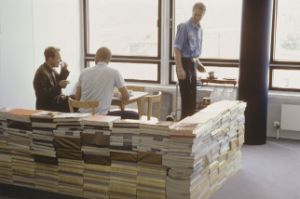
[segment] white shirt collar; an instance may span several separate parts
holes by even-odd
[[[98,66],[107,66],[108,64],[106,62],[100,61],[95,65]]]

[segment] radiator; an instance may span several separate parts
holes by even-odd
[[[281,107],[281,120],[280,129],[284,130],[299,131],[300,131],[300,105],[282,104]]]

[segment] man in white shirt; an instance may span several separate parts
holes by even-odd
[[[110,50],[106,47],[101,47],[96,51],[95,61],[96,65],[93,67],[87,68],[83,70],[79,78],[78,85],[77,83],[76,98],[77,100],[86,101],[99,101],[100,106],[96,110],[97,114],[107,115],[105,114],[114,115],[120,115],[124,119],[139,119],[138,113],[130,111],[125,111],[109,112],[110,107],[112,100],[114,87],[117,87],[121,95],[121,99],[125,101],[129,99],[129,95],[126,87],[125,82],[119,71],[108,66],[112,55]],[[86,110],[80,108],[80,112],[85,112]]]

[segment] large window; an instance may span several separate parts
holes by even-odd
[[[274,0],[273,28],[272,53],[271,59],[270,74],[271,79],[270,84],[270,89],[277,90],[283,90],[300,91],[300,80],[299,76],[300,72],[300,14],[299,10],[300,8],[300,0]]]
[[[87,62],[93,58],[95,53],[99,47],[106,46],[111,49],[113,56],[111,65],[120,69],[124,73],[123,76],[128,80],[133,81],[158,82],[160,81],[159,74],[160,68],[160,0],[102,0],[84,0],[85,34],[85,56],[86,66],[88,66]]]

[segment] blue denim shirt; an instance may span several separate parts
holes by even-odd
[[[182,57],[189,58],[197,58],[201,55],[202,49],[202,39],[203,31],[202,27],[193,23],[192,18],[187,21],[178,25],[177,28],[177,33],[175,38],[174,47],[175,48],[179,49],[181,51]]]

